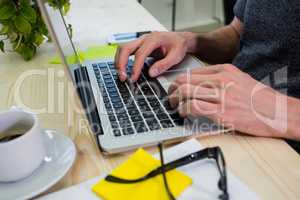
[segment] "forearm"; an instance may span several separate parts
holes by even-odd
[[[289,97],[288,96],[287,105],[287,124],[288,122],[287,131],[287,138],[296,140],[300,141],[300,100],[295,98]]]
[[[215,64],[231,62],[239,50],[239,34],[232,25],[229,25],[224,27],[208,33],[203,34],[189,33],[188,32],[182,33],[188,41],[187,43],[188,47],[188,52],[195,55],[200,59],[211,64]]]

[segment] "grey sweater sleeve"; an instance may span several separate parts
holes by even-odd
[[[247,2],[247,0],[237,0],[237,1],[234,7],[234,13],[236,17],[240,19],[240,21],[242,21],[243,23],[244,19],[244,13]]]

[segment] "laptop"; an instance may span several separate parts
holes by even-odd
[[[175,67],[164,75],[157,78],[149,78],[147,70],[153,61],[151,58],[147,59],[142,73],[138,81],[134,83],[128,81],[122,82],[118,79],[118,75],[114,63],[114,59],[101,59],[93,61],[84,62],[80,62],[76,48],[68,31],[67,25],[62,13],[59,9],[53,9],[48,3],[48,1],[38,0],[38,4],[49,31],[52,39],[63,62],[66,71],[73,82],[76,88],[87,117],[89,121],[90,128],[98,145],[100,150],[108,154],[116,153],[143,146],[148,146],[157,144],[163,141],[177,141],[190,136],[194,133],[202,135],[210,133],[216,133],[225,131],[219,125],[215,124],[206,118],[186,119],[180,118],[178,112],[170,107],[168,100],[167,91],[170,84],[175,78],[179,74],[203,64],[192,56],[187,56],[182,63]],[[134,58],[130,58],[128,62],[127,71],[129,77],[134,63]],[[71,55],[75,55],[76,64],[68,64],[66,58]]]

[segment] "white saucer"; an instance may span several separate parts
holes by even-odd
[[[44,160],[40,167],[34,171],[32,175],[22,180],[17,182],[7,183],[0,183],[0,200],[19,200],[28,199],[40,194],[48,189],[56,183],[66,174],[73,164],[75,160],[76,156],[76,149],[74,143],[67,137],[52,130],[45,130],[45,133],[43,135],[46,148],[46,156]]]

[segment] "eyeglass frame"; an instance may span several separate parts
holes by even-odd
[[[174,169],[200,160],[207,159],[214,159],[216,162],[219,174],[220,174],[220,178],[218,182],[218,187],[222,192],[222,194],[218,196],[220,200],[229,200],[229,196],[227,182],[227,175],[225,158],[223,153],[220,147],[211,147],[192,153],[188,155],[166,164],[164,163],[163,148],[163,144],[159,142],[158,147],[160,156],[161,166],[151,171],[144,176],[137,179],[125,179],[121,178],[111,175],[106,176],[105,180],[109,182],[117,183],[122,184],[131,184],[141,182],[147,180],[156,176],[162,174],[165,187],[167,193],[170,200],[174,200],[176,199],[171,192],[167,181],[166,172]]]

